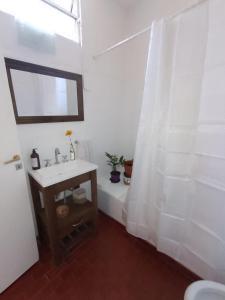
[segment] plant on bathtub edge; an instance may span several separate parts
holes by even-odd
[[[112,155],[106,152],[105,153],[105,154],[108,159],[107,161],[108,165],[112,167],[111,175],[110,180],[112,183],[116,183],[120,182],[120,173],[121,172],[117,171],[117,166],[123,166],[124,162],[124,157],[122,156],[118,157],[117,155]]]

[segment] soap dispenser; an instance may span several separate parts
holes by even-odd
[[[39,155],[36,151],[36,149],[33,149],[31,156],[31,162],[32,168],[33,170],[37,170],[40,169],[40,160]]]

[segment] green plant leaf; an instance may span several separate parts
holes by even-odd
[[[113,154],[113,155],[107,152],[105,152],[106,157],[110,160],[107,160],[107,164],[111,166],[114,169],[112,170],[116,170],[116,166],[120,165],[123,166],[124,164],[124,160],[125,162],[124,156],[122,156],[118,157],[117,155]]]

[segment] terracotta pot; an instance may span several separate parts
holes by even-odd
[[[133,160],[128,160],[124,162],[125,176],[125,177],[130,178],[131,178],[132,174]]]
[[[109,174],[111,174],[110,180],[112,183],[116,183],[120,182],[120,172],[118,171],[113,171]]]

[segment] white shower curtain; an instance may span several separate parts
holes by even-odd
[[[225,20],[225,0],[212,0],[207,1],[188,11],[170,20],[155,22],[151,34],[148,60],[141,116],[137,140],[132,181],[128,196],[127,207],[127,229],[129,233],[148,241],[156,246],[158,250],[170,256],[203,278],[215,280],[225,283],[225,40],[224,36]]]

